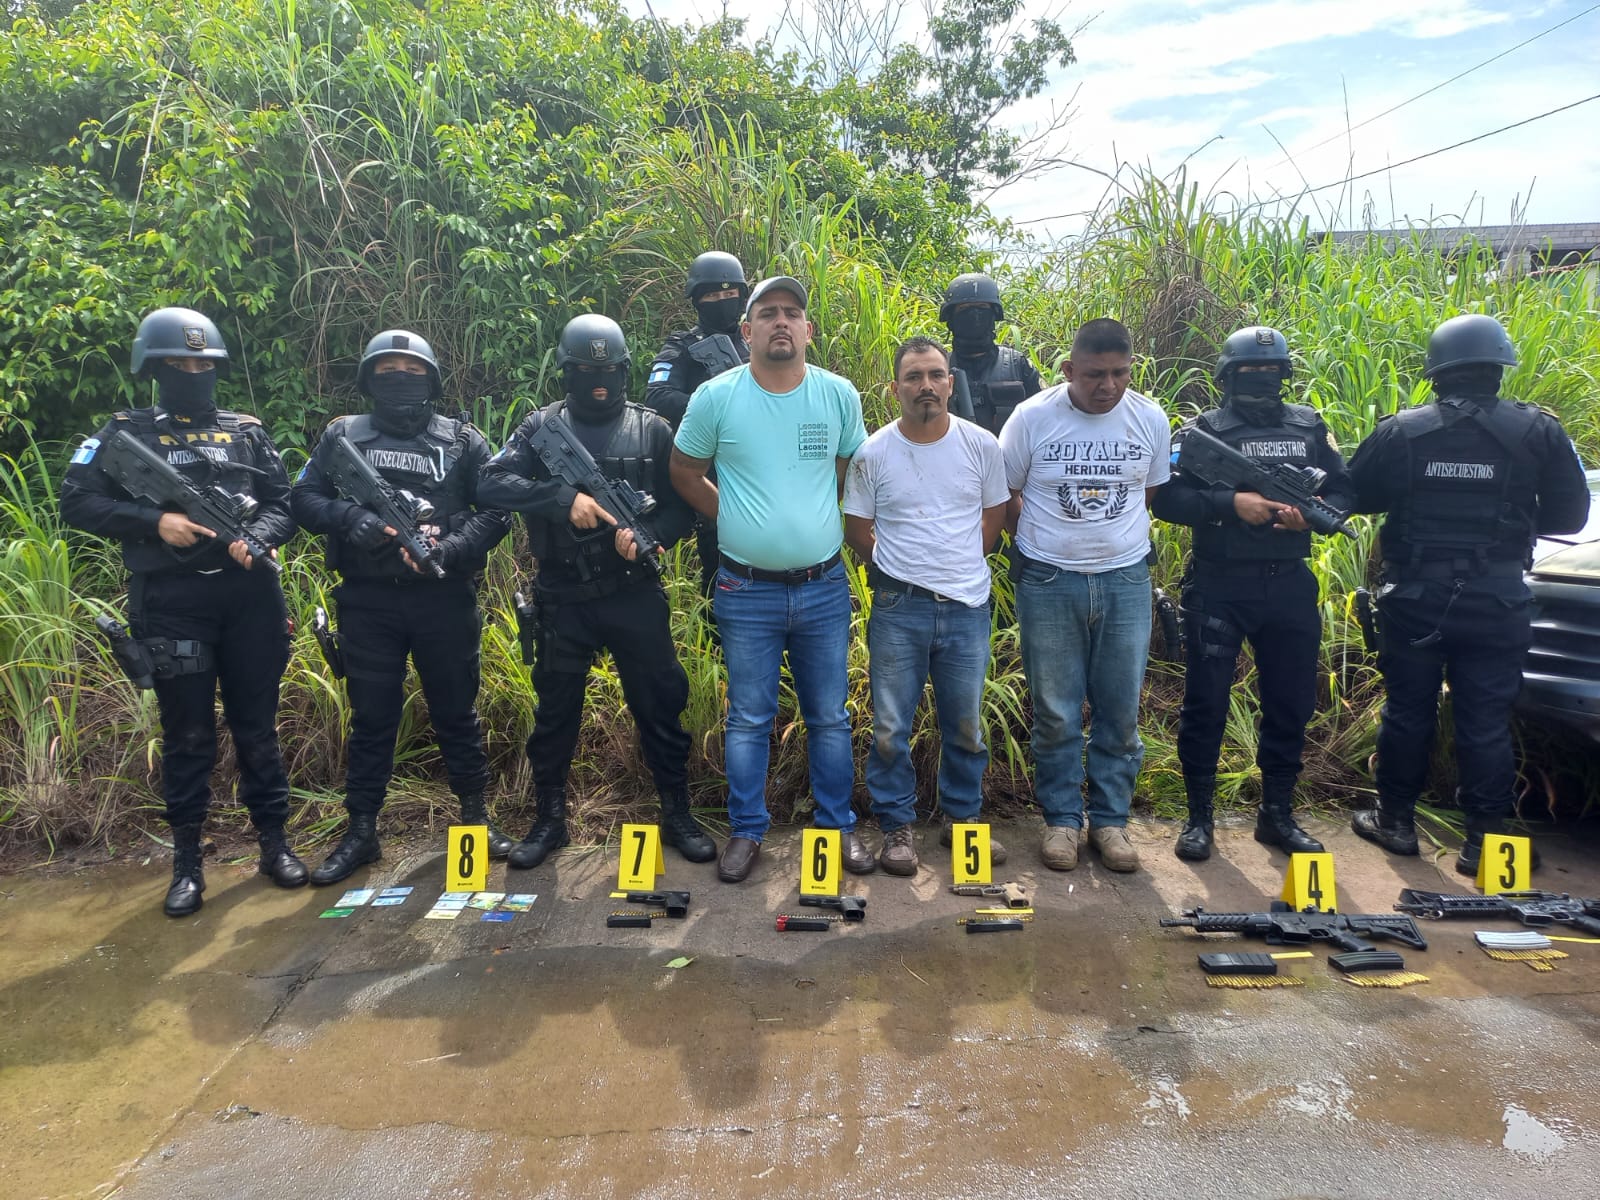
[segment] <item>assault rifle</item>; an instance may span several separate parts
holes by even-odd
[[[1326,480],[1326,472],[1314,467],[1295,467],[1283,462],[1267,467],[1251,459],[1200,428],[1190,428],[1184,435],[1177,463],[1179,470],[1208,484],[1255,492],[1269,499],[1292,505],[1300,511],[1311,529],[1325,535],[1337,533],[1355,537],[1345,522],[1348,516],[1319,498],[1316,493]]]
[[[743,364],[728,334],[718,333],[704,337],[689,347],[689,355],[705,369],[710,378]]]
[[[1525,927],[1538,928],[1556,924],[1568,925],[1587,934],[1600,936],[1600,900],[1575,898],[1569,895],[1536,890],[1485,895],[1436,893],[1407,888],[1401,891],[1396,911],[1435,919],[1462,917],[1496,917],[1519,920]]]
[[[438,562],[438,546],[420,527],[434,517],[434,508],[431,502],[404,489],[397,488],[384,478],[347,436],[341,435],[335,439],[333,457],[326,469],[329,478],[341,496],[374,514],[388,527],[396,530],[396,540],[421,570],[426,569],[437,579],[446,575],[444,566]]]
[[[973,422],[976,418],[969,381],[965,371],[961,368],[951,367],[951,374],[953,383],[949,411],[954,415]]]
[[[272,556],[271,549],[249,530],[248,523],[260,509],[259,501],[245,494],[230,492],[214,482],[201,487],[190,481],[164,458],[126,430],[118,430],[96,458],[104,473],[129,493],[161,507],[174,507],[195,523],[212,530],[224,546],[242,540],[255,563],[277,574],[282,569]]]
[[[1395,940],[1417,949],[1426,950],[1427,944],[1411,916],[1324,913],[1315,911],[1295,912],[1278,900],[1267,913],[1210,913],[1198,908],[1183,912],[1179,918],[1161,919],[1161,927],[1191,927],[1202,933],[1229,932],[1260,938],[1270,945],[1301,945],[1316,941],[1327,941],[1344,951],[1368,951],[1376,948],[1368,938],[1378,937]]]
[[[529,444],[552,476],[589,495],[617,522],[617,529],[632,531],[639,560],[659,577],[661,544],[643,520],[657,508],[653,497],[635,489],[625,482],[611,479],[603,474],[590,453],[574,433],[567,421],[558,416],[544,418]]]

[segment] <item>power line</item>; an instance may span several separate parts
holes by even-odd
[[[1588,8],[1461,72],[1357,124],[1336,133],[1298,153],[1307,154],[1377,121],[1463,78],[1600,9],[1600,4],[1594,4]],[[1272,166],[1277,166],[1292,160],[1293,156],[1286,151],[1285,156]]]

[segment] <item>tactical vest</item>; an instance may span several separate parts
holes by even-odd
[[[1485,404],[1461,397],[1441,397],[1434,403],[1398,412],[1393,418],[1404,435],[1406,490],[1385,523],[1382,538],[1385,558],[1401,563],[1459,560],[1527,562],[1536,526],[1538,462],[1529,441],[1541,411],[1535,406],[1500,400]]]
[[[259,466],[256,443],[248,431],[261,425],[256,418],[221,409],[204,425],[185,422],[157,407],[117,411],[112,416],[112,431],[125,430],[165,458],[168,463],[197,487],[218,486],[227,491],[253,497],[257,496],[256,480],[264,473]],[[225,568],[232,563],[225,545],[206,537],[190,547],[173,547],[154,535],[135,546],[131,543],[124,546],[124,561],[131,572],[161,571],[175,566],[201,571]]]
[[[567,520],[554,521],[529,520],[530,551],[539,564],[541,578],[548,572],[568,582],[592,583],[609,577],[620,583],[627,574],[628,563],[615,551],[614,530],[609,524],[593,530],[579,530]],[[650,453],[649,424],[654,414],[633,403],[626,403],[612,426],[602,452],[593,456],[602,474],[611,479],[624,481],[640,492],[652,493],[656,485],[656,461]],[[560,401],[541,409],[541,420],[565,419],[566,401]]]
[[[1229,405],[1206,411],[1195,418],[1199,426],[1242,454],[1268,468],[1285,463],[1296,467],[1315,466],[1323,436],[1321,418],[1313,408],[1285,403],[1279,424],[1254,425]],[[1200,525],[1193,530],[1192,549],[1196,562],[1215,561],[1231,562],[1306,559],[1311,554],[1311,533],[1291,532],[1269,526],[1255,526],[1240,522]]]
[[[458,469],[467,447],[464,422],[435,414],[421,433],[408,437],[381,432],[367,413],[342,419],[337,430],[348,438],[387,482],[431,503],[435,512],[429,524],[438,530],[433,536],[441,537],[460,528],[472,511],[470,482],[465,468]],[[327,538],[327,563],[347,578],[420,579],[401,561],[398,549],[392,544],[366,551],[340,538]],[[482,565],[464,564],[457,574],[472,574]]]
[[[997,346],[994,357],[975,360],[952,357],[952,363],[966,373],[976,421],[997,435],[1005,422],[1027,396],[1027,382],[1024,372],[1025,357],[1009,346]]]

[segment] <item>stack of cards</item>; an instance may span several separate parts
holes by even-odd
[[[425,919],[442,920],[454,920],[466,907],[473,894],[469,892],[445,892],[425,915]]]
[[[372,902],[374,907],[401,906],[414,889],[410,886],[385,888]]]

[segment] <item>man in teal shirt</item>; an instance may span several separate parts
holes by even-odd
[[[795,278],[773,277],[755,286],[741,328],[751,353],[750,363],[710,379],[695,391],[677,434],[671,461],[672,483],[689,504],[717,525],[720,561],[712,599],[729,678],[725,762],[732,835],[719,861],[719,877],[729,883],[748,878],[771,820],[764,800],[771,731],[777,713],[780,667],[786,651],[805,727],[817,826],[841,830],[844,868],[860,874],[874,870],[875,858],[857,836],[850,802],[854,773],[846,693],[851,600],[840,552],[843,534],[838,503],[848,460],[866,439],[859,394],[848,381],[804,361],[814,330],[806,315],[808,292]],[[706,477],[715,462],[717,483]]]

